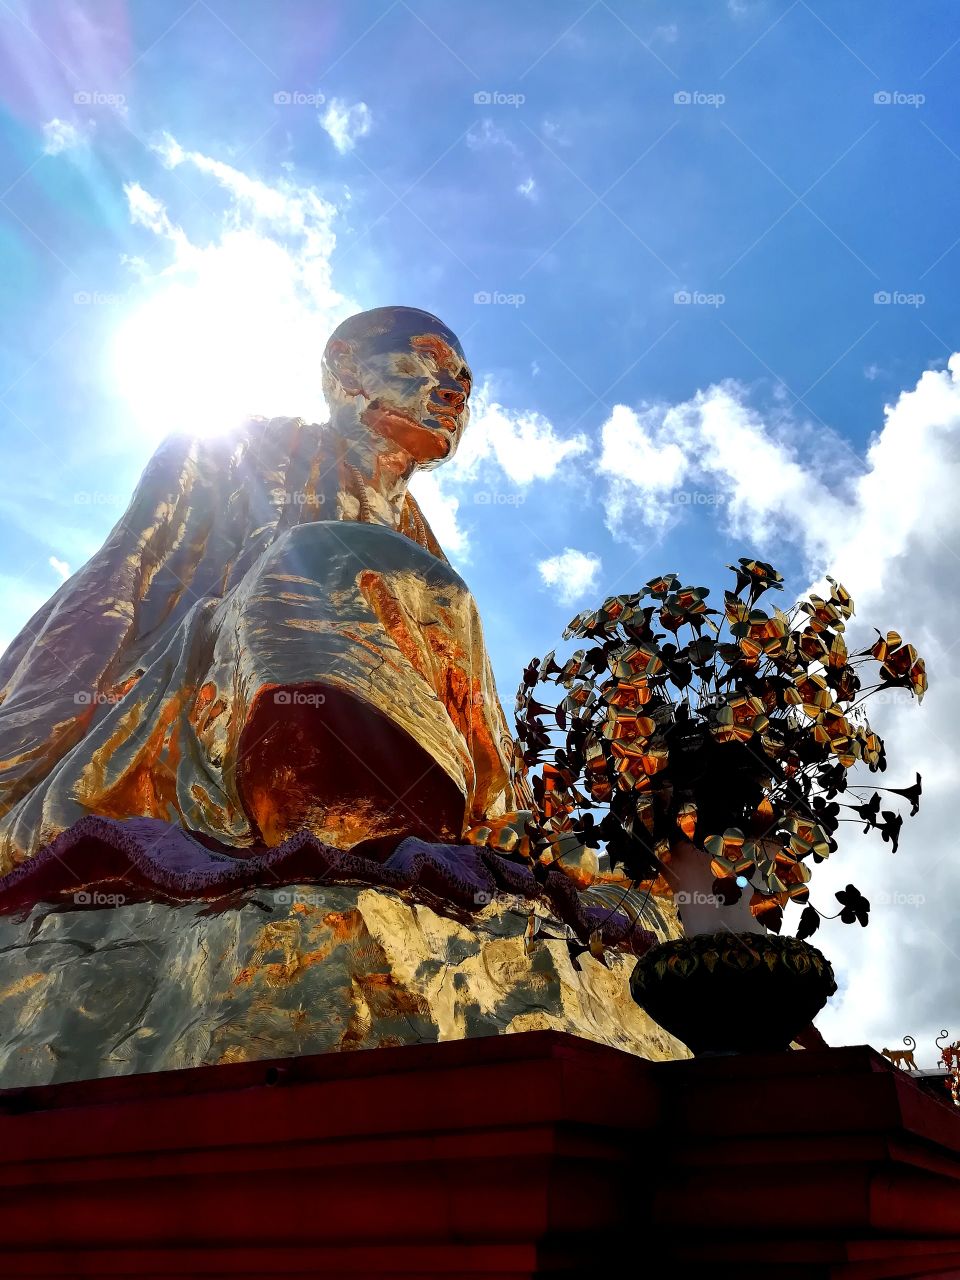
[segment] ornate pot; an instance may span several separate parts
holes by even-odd
[[[695,1055],[714,1053],[772,1052],[788,1049],[790,1042],[808,1026],[837,988],[831,965],[819,950],[796,938],[765,934],[739,934],[726,931],[673,940],[657,945],[638,960],[630,981],[633,998],[654,1020],[689,1046]]]

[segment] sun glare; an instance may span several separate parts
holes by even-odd
[[[252,415],[299,415],[316,421],[324,412],[318,364],[324,340],[339,316],[306,298],[286,248],[254,233],[234,232],[207,249],[181,245],[176,268],[145,281],[113,336],[109,375],[113,387],[129,407],[131,426],[155,441],[175,431],[207,436],[228,432]]]

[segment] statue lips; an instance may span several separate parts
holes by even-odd
[[[456,433],[459,425],[459,421],[465,409],[465,397],[460,395],[458,404],[454,408],[448,399],[442,399],[439,403],[430,398],[427,407],[432,412],[429,418],[424,419],[424,423],[435,423],[443,430],[452,435]]]
[[[436,423],[442,430],[447,431],[450,435],[454,434],[457,428],[457,415],[441,411],[437,411],[431,417],[424,419],[424,425]]]

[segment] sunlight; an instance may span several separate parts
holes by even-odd
[[[130,426],[154,443],[173,431],[209,436],[227,432],[251,415],[290,415],[319,421],[326,414],[320,387],[319,359],[326,337],[345,312],[343,300],[327,286],[327,263],[305,257],[300,247],[254,227],[225,230],[218,241],[202,246],[191,242],[184,231],[169,222],[164,211],[140,201],[148,211],[140,222],[159,237],[164,255],[174,260],[158,270],[140,261],[130,264],[140,275],[130,307],[118,325],[110,348],[108,378],[112,389],[130,407]]]

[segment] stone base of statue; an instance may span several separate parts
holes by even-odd
[[[418,1277],[446,1280],[638,1274],[652,1265],[666,1275],[762,1275],[812,1280],[960,1275],[960,1117],[867,1047],[657,1063],[557,1032],[530,1034],[255,1063],[251,1062],[0,1092],[0,1227],[6,1280],[40,1277],[258,1278],[323,1276],[328,1280]]]
[[[38,906],[22,922],[0,919],[0,1088],[307,1054],[414,1044],[543,1029],[563,1030],[657,1060],[686,1056],[686,1050],[639,1009],[629,996],[629,976],[635,957],[610,950],[603,965],[586,952],[573,961],[565,940],[541,938],[529,944],[529,912],[518,905],[490,902],[468,919],[457,920],[393,891],[352,885],[293,885],[248,893],[245,903],[212,912],[206,903],[171,905],[143,902],[64,912]]]
[[[613,904],[591,904],[559,870],[541,875],[486,848],[404,841],[385,859],[332,848],[306,832],[278,846],[240,856],[160,821],[82,820],[0,884],[0,1088],[367,1048],[380,1048],[548,1029],[565,1031],[654,1059],[685,1057],[688,1051],[647,1016],[630,998],[629,977],[637,953],[678,930],[667,907],[647,904],[642,919],[630,919]],[[583,944],[593,936],[605,940],[602,962]]]

